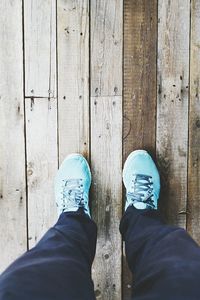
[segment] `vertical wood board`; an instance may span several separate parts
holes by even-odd
[[[64,159],[66,155],[75,152],[80,152],[88,158],[89,144],[89,5],[88,0],[76,1],[69,0],[71,1],[58,0],[57,3],[58,7],[57,8],[58,52],[58,94],[59,136],[59,158],[60,162]]]
[[[182,227],[186,226],[187,185],[187,163],[188,123],[188,101],[189,67],[189,39],[190,17],[190,0],[165,1],[159,1],[158,10],[158,70],[157,74],[158,86],[157,121],[157,156],[162,176],[163,187],[162,188],[163,193],[162,195],[163,205],[169,222],[178,225]]]
[[[23,63],[22,40],[22,5],[20,1],[10,1],[4,0],[0,2],[0,9],[2,13],[0,20],[0,78],[1,76],[0,85],[0,221],[0,256],[1,254],[0,267],[1,272],[9,264],[27,249],[26,214],[26,190],[25,167],[25,151],[24,128],[24,110],[23,87]]]
[[[51,98],[56,97],[56,0],[24,0],[24,37],[25,45],[24,43],[25,55],[25,97],[49,97]]]
[[[156,98],[157,94],[156,81],[156,66],[157,44],[157,0],[152,1],[146,0],[124,0],[124,54],[123,58],[124,66],[124,81],[123,85],[124,89],[123,98],[123,162],[131,152],[137,149],[143,149],[148,150],[155,158],[156,120]],[[132,276],[128,268],[124,252],[123,261],[123,300],[131,298]],[[125,199],[125,190],[124,197]]]
[[[90,64],[91,68],[91,96],[106,96],[121,95],[122,91],[121,69],[122,67],[122,43],[123,1],[121,0],[109,0],[111,1],[103,0],[100,1],[96,0],[90,1],[91,11],[91,22],[90,20],[91,28],[90,36],[91,44],[91,60]]]
[[[58,165],[57,140],[57,103],[56,99],[40,98],[33,99],[27,98],[26,101],[26,122],[27,144],[27,166],[28,188],[28,231],[29,247],[33,247],[50,227],[54,225],[57,217],[54,192],[54,178],[56,174]]]
[[[95,292],[97,299],[121,299],[121,237],[118,229],[121,216],[122,201],[121,186],[121,162],[122,158],[121,143],[121,121],[122,123],[121,106],[122,99],[119,95],[118,97],[92,97],[91,102],[91,120],[92,124],[91,133],[91,159],[93,179],[92,198],[92,214],[98,226],[98,238],[95,262],[93,266],[93,276],[95,283]]]
[[[93,268],[93,275],[95,286],[95,293],[98,300],[102,299],[121,300],[121,273],[122,269],[121,262],[122,248],[121,237],[119,231],[119,224],[122,212],[122,181],[121,177],[122,157],[122,51],[123,47],[122,43],[123,25],[123,1],[116,0],[106,1],[100,1],[96,0],[90,2],[90,48],[91,54],[90,61],[91,71],[90,75],[91,113],[91,162],[93,178],[92,195],[92,214],[98,226],[98,238],[96,256]]]
[[[189,232],[196,241],[200,244],[200,233],[199,229],[200,219],[200,186],[199,182],[200,174],[200,94],[199,96],[200,90],[199,84],[200,82],[200,18],[200,0],[191,0],[191,41],[190,64],[190,98],[189,121],[189,154],[188,177],[188,205],[187,224],[187,228]]]

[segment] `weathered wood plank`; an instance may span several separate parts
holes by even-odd
[[[156,125],[155,121],[156,115],[156,62],[157,40],[157,0],[150,1],[146,0],[125,0],[124,5],[124,87],[123,116],[124,114],[123,135],[123,155],[125,160],[129,153],[134,150],[139,148],[143,148],[155,152],[155,131]]]
[[[51,227],[56,220],[57,217],[54,193],[54,179],[58,165],[57,140],[57,103],[56,99],[39,98],[33,99],[27,98],[25,102],[26,114],[26,124],[27,146],[27,166],[28,188],[28,230],[29,248],[35,245],[46,231]]]
[[[91,161],[93,177],[92,198],[92,214],[98,226],[98,238],[96,256],[93,268],[93,275],[95,286],[95,291],[97,299],[121,300],[121,262],[122,248],[121,237],[118,229],[122,211],[122,183],[121,178],[122,156],[122,50],[123,12],[123,1],[116,0],[106,1],[95,0],[90,2],[91,46],[91,59],[90,63],[91,67],[91,105]]]
[[[148,0],[124,0],[124,55],[123,59],[124,65],[124,77],[123,124],[123,162],[125,160],[131,151],[138,149],[145,149],[151,152],[155,157],[155,148],[156,110],[156,98],[157,94],[156,81],[157,29],[157,0],[150,1]],[[123,255],[123,300],[130,299],[131,293],[132,276],[131,275],[126,264],[126,259]]]
[[[59,158],[61,162],[67,154],[74,152],[80,152],[87,157],[89,149],[89,4],[88,0],[76,1],[68,0],[70,1],[58,0],[57,5],[58,49],[58,85],[59,131]]]
[[[56,97],[56,0],[24,0],[24,33],[25,43],[24,47],[25,49],[25,96],[28,97],[34,96],[35,97]]]
[[[190,1],[186,0],[166,1],[159,1],[158,10],[158,69],[157,78],[158,82],[157,125],[157,155],[159,163],[163,176],[163,195],[162,199],[166,214],[170,222],[184,227],[186,226],[187,181],[187,154],[188,132],[188,92],[189,70],[189,39],[190,17]]]
[[[91,49],[92,49],[91,54],[91,74],[92,78],[91,85],[91,96],[102,96],[121,95],[122,85],[121,74],[118,73],[121,67],[122,55],[121,47],[122,39],[122,24],[123,4],[123,0],[112,0],[108,1],[104,0],[99,1],[95,0],[91,2]]]
[[[2,270],[17,257],[23,253],[27,248],[26,217],[26,191],[25,168],[25,152],[24,129],[23,70],[22,33],[22,6],[21,1],[12,1],[2,0],[0,3],[0,11],[2,12],[0,20],[0,78],[1,76],[0,85],[0,221],[0,270]]]
[[[122,100],[121,96],[115,96],[111,97],[91,97],[91,159],[93,179],[92,200],[92,214],[98,226],[98,238],[96,256],[93,268],[93,276],[95,284],[95,292],[97,299],[107,299],[114,300],[121,299],[121,237],[118,229],[122,211],[121,178],[121,173],[122,151],[121,147],[122,125],[122,112],[121,110]]]
[[[197,242],[200,243],[200,233],[199,229],[200,219],[200,187],[199,183],[200,173],[200,94],[199,96],[200,90],[199,84],[200,82],[200,18],[200,0],[191,0],[191,41],[190,64],[190,98],[189,121],[189,154],[188,177],[188,204],[187,227],[188,231]]]

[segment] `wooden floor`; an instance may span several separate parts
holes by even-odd
[[[93,267],[93,275],[97,300],[128,300],[131,288],[131,279],[126,263],[121,238],[118,229],[123,209],[123,190],[121,177],[122,165],[128,154],[134,149],[143,148],[148,150],[156,160],[162,176],[161,209],[170,224],[177,224],[186,229],[200,244],[200,95],[199,79],[200,69],[200,0],[99,0],[0,0],[0,9],[3,13],[0,19],[0,267],[1,271],[14,259],[37,242],[43,234],[56,220],[56,213],[53,190],[53,180],[59,165],[67,154],[74,152],[82,152],[90,161],[93,177],[91,196],[92,215],[98,225],[98,240],[96,257]]]

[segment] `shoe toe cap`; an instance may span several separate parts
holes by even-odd
[[[80,154],[74,154],[67,156],[63,162],[62,163],[59,169],[56,177],[56,181],[64,180],[69,179],[78,179],[82,178],[87,184],[90,184],[91,179],[91,175],[89,166],[85,158]]]
[[[132,152],[127,159],[124,166],[123,173],[123,177],[124,183],[126,187],[129,185],[133,174],[141,174],[145,175],[152,176],[152,178],[154,186],[157,191],[157,193],[159,193],[160,187],[160,179],[158,171],[156,166],[153,160],[147,151],[142,150],[138,150],[133,152]]]

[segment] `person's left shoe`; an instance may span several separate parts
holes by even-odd
[[[160,190],[160,178],[159,173],[155,164],[153,160],[149,154],[144,150],[136,150],[131,153],[126,160],[124,165],[123,172],[123,180],[126,190],[126,198],[125,211],[129,206],[133,206],[137,209],[157,209]]]
[[[59,215],[64,212],[69,212],[76,211],[80,208],[82,208],[86,214],[90,217],[89,202],[88,196],[91,183],[91,175],[90,168],[88,164],[86,159],[80,154],[71,154],[65,158],[60,167],[57,173],[55,180],[55,193],[57,209]]]

